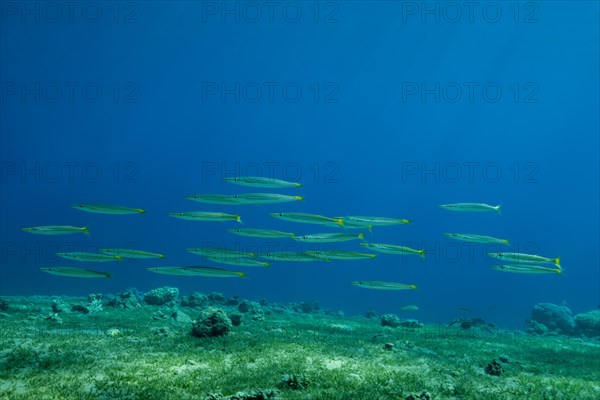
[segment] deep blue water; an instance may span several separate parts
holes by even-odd
[[[272,301],[318,300],[322,307],[358,314],[373,308],[380,312],[399,312],[400,307],[415,303],[422,310],[410,316],[427,321],[447,321],[461,315],[454,309],[466,306],[485,318],[508,326],[521,326],[537,302],[565,302],[577,313],[599,305],[599,2],[485,2],[473,10],[432,2],[425,4],[433,13],[423,12],[424,2],[282,2],[271,12],[268,6],[245,2],[169,2],[151,1],[82,3],[70,13],[67,3],[2,2],[1,36],[1,234],[0,295],[77,294],[120,291],[134,286],[144,291],[161,285],[176,286],[183,292],[210,291]],[[145,272],[145,267],[202,264],[202,259],[184,249],[210,243],[229,246],[266,246],[263,240],[234,236],[224,231],[238,224],[193,222],[170,218],[168,212],[196,210],[239,212],[246,226],[314,233],[331,229],[276,220],[267,215],[274,211],[296,211],[329,215],[377,215],[411,219],[411,225],[375,228],[368,240],[426,247],[427,259],[381,255],[376,260],[305,264],[273,263],[272,268],[231,267],[248,272],[248,279],[230,280],[172,277]],[[561,258],[565,275],[513,275],[495,271],[482,246],[470,247],[443,237],[442,232],[476,233],[509,238],[516,249]],[[111,280],[79,280],[43,274],[38,268],[50,265],[81,265],[55,257],[54,252],[126,245],[167,254],[164,260],[85,265],[114,274]],[[306,196],[305,202],[265,206],[217,206],[191,202],[182,197],[189,194],[253,192],[268,191]],[[261,190],[222,183],[224,175],[270,175],[304,184],[297,190]],[[144,215],[113,216],[80,212],[68,206],[73,203],[108,203],[148,209]],[[36,236],[20,231],[23,226],[52,225],[90,225],[91,236]],[[418,291],[386,292],[364,290],[348,284],[355,280],[386,280],[419,285]],[[502,204],[503,213],[451,213],[436,206],[454,201]],[[339,248],[361,250],[355,241]],[[294,242],[277,239],[279,249]]]

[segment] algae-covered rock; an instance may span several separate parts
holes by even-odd
[[[385,314],[381,316],[381,325],[383,326],[398,327],[401,323],[400,319],[394,314]]]
[[[310,384],[309,380],[305,377],[303,373],[295,374],[293,373],[291,374],[285,373],[280,384],[283,388],[295,390],[299,390],[306,389]]]
[[[431,400],[431,396],[427,391],[423,391],[419,394],[412,394],[406,397],[406,400]]]
[[[205,396],[204,400],[275,400],[279,399],[279,392],[276,390],[272,390],[257,390],[250,392],[239,392],[233,395],[229,396],[223,396],[220,394],[209,393]]]
[[[501,364],[499,363],[494,359],[493,361],[486,366],[485,371],[488,374],[494,376],[500,376],[504,371],[504,370]]]
[[[319,311],[320,307],[319,303],[315,300],[307,302],[301,303],[300,308],[303,313],[314,313]]]
[[[211,293],[207,296],[210,303],[213,304],[224,304],[225,302],[225,297],[223,294],[215,292]]]
[[[238,313],[233,313],[229,315],[229,317],[231,321],[233,326],[238,326],[242,324],[243,318],[242,314]]]
[[[83,313],[81,314],[86,314],[90,313],[90,312],[89,308],[85,305],[81,305],[80,304],[72,306],[71,311],[76,312]]]
[[[108,305],[118,309],[133,309],[141,307],[141,305],[138,299],[137,294],[132,288],[122,293],[116,295],[115,297],[108,301]]]
[[[198,337],[209,337],[222,336],[228,334],[232,327],[231,321],[227,315],[223,310],[216,308],[208,308],[202,311],[202,312],[196,321],[194,321],[192,328],[192,335]]]
[[[573,332],[575,327],[575,323],[572,316],[571,310],[565,306],[561,306],[550,303],[540,303],[533,307],[531,319],[534,321],[544,325],[549,330],[555,333],[564,334],[569,334]]]
[[[153,289],[145,294],[144,299],[145,302],[150,305],[155,305],[159,306],[164,305],[170,302],[174,302],[178,298],[179,294],[179,289],[171,287],[163,287],[161,288]]]
[[[243,300],[238,306],[238,310],[243,313],[258,314],[262,314],[263,312],[262,308],[259,303],[252,301],[247,300]]]
[[[527,321],[527,333],[535,335],[544,335],[548,333],[548,329],[545,325],[532,320],[528,320],[530,321]]]
[[[5,300],[0,298],[0,311],[7,311],[9,309],[9,305]]]
[[[422,323],[417,320],[411,319],[407,319],[400,322],[400,326],[410,328],[423,328],[424,325]]]
[[[575,330],[577,334],[584,335],[590,337],[600,337],[600,310],[594,310],[586,313],[581,313],[576,315],[574,319],[576,326]]]
[[[62,299],[56,298],[57,299],[53,299],[51,304],[52,312],[55,313],[60,313],[66,310],[67,308],[67,306]]]
[[[183,296],[181,302],[181,306],[193,308],[198,307],[204,307],[209,301],[207,296],[199,292],[194,292],[188,296]]]

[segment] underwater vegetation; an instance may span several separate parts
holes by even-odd
[[[597,310],[572,317],[567,307],[540,303],[533,309],[531,323],[545,327],[544,333],[504,330],[479,318],[460,318],[443,325],[431,325],[392,314],[378,315],[374,310],[363,316],[350,316],[323,309],[316,301],[282,304],[197,292],[181,296],[177,288],[162,287],[142,293],[133,288],[119,294],[90,294],[88,298],[68,297],[5,297],[0,303],[0,399],[201,399],[205,400],[316,399],[600,399],[600,328]]]

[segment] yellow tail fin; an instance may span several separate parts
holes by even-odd
[[[404,220],[399,220],[404,224],[410,224],[411,222],[411,221],[407,219],[402,219]]]
[[[359,233],[358,238],[359,236],[359,239],[364,241],[365,239],[364,233],[360,232],[362,233]]]
[[[244,224],[242,221],[240,216],[236,216],[236,221],[241,224]]]
[[[136,210],[140,213],[144,213],[147,212],[143,209],[138,209]]]
[[[159,254],[159,258],[162,258],[160,259],[167,257],[163,254]]]
[[[342,219],[337,219],[336,222],[339,226],[344,227],[345,227],[344,222]]]
[[[554,260],[554,264],[560,269],[562,270],[562,268],[560,264],[560,258],[555,258]]]
[[[246,273],[242,272],[238,273],[238,274],[241,278],[245,278],[246,277]]]
[[[84,234],[89,236],[90,232],[89,234],[89,228],[88,226],[84,226],[83,229]]]
[[[421,249],[423,250],[419,250],[418,252],[421,257],[425,258],[425,249]]]

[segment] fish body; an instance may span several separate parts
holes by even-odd
[[[165,255],[158,253],[154,253],[141,250],[127,249],[115,248],[117,249],[99,249],[99,252],[108,255],[119,256],[123,258],[145,259],[158,258],[165,258]]]
[[[63,252],[59,253],[54,253],[58,256],[67,259],[75,261],[94,262],[99,262],[120,261],[123,257],[104,254],[93,253],[87,252]]]
[[[87,235],[89,234],[89,230],[87,226],[83,227],[65,226],[38,226],[32,227],[22,228],[22,231],[34,234],[49,235],[61,235],[81,233],[82,232]]]
[[[169,267],[147,268],[148,271],[161,274],[181,276],[193,276],[216,277],[222,278],[237,277],[245,277],[246,273],[240,272],[230,271],[223,269],[211,267],[197,266],[185,266],[183,267]]]
[[[350,284],[360,287],[369,289],[380,290],[412,290],[417,289],[417,285],[411,285],[391,282],[373,281],[355,281]]]
[[[251,266],[256,267],[258,266],[267,268],[269,267],[269,263],[251,259],[246,258],[234,257],[226,257],[206,255],[204,257],[209,260],[219,263],[223,264],[241,266]]]
[[[256,176],[239,176],[241,177],[224,178],[224,181],[234,184],[245,186],[253,187],[268,188],[290,188],[299,187],[302,185],[300,183],[292,182],[287,181],[273,178],[262,177]]]
[[[489,236],[472,234],[450,233],[444,233],[444,235],[450,238],[461,241],[473,243],[494,244],[509,244],[509,240],[505,239],[497,238]]]
[[[401,307],[401,310],[406,311],[415,311],[419,310],[419,307],[415,305],[409,305]]]
[[[228,229],[228,232],[238,235],[242,236],[264,238],[294,238],[296,234],[287,232],[279,231],[275,230],[261,229],[237,228],[239,229]]]
[[[461,212],[494,212],[501,213],[501,205],[494,206],[482,203],[454,203],[452,204],[447,204],[439,205],[439,207],[447,210]]]
[[[187,199],[203,203],[213,204],[230,205],[238,205],[242,204],[237,200],[236,195],[211,194],[210,194],[204,194],[200,195],[189,195],[184,197]]]
[[[346,223],[356,225],[360,225],[365,227],[374,226],[387,226],[403,224],[409,224],[411,220],[405,219],[401,219],[385,217],[369,216],[347,216],[343,217],[335,217],[342,219]]]
[[[243,193],[235,196],[237,201],[242,204],[271,204],[288,202],[299,201],[303,200],[302,196],[297,196],[287,195],[272,193]]]
[[[524,274],[555,274],[553,273],[561,274],[562,270],[559,268],[550,268],[528,264],[513,264],[515,265],[510,265],[492,266],[493,269],[505,272]]]
[[[553,264],[558,267],[562,269],[560,263],[560,258],[549,258],[537,255],[522,253],[488,253],[488,256],[507,262],[512,263],[530,263]]]
[[[292,239],[299,241],[313,243],[324,243],[341,242],[359,239],[360,240],[364,240],[364,234],[362,233],[357,234],[339,233],[320,233],[318,234],[312,234],[296,236]]]
[[[302,223],[315,224],[344,227],[343,219],[336,218],[331,218],[320,215],[303,213],[295,213],[292,212],[288,213],[270,213],[269,215],[273,217],[287,221]]]
[[[236,221],[242,223],[240,215],[236,215],[218,212],[212,212],[196,211],[194,212],[182,212],[170,213],[169,215],[173,217],[187,220],[196,221],[208,221],[215,222],[232,221]]]
[[[420,250],[409,248],[409,247],[390,244],[376,243],[360,243],[361,246],[369,248],[374,251],[377,251],[382,253],[393,254],[418,255],[424,258],[425,256],[425,249]]]
[[[88,278],[109,278],[112,276],[108,273],[102,272],[85,269],[81,268],[67,267],[48,267],[44,268],[40,268],[41,271],[51,274],[61,276],[73,277]]]
[[[90,204],[73,204],[72,207],[79,210],[94,213],[111,214],[115,215],[136,214],[143,213],[146,211],[144,209],[136,208],[131,208],[122,206],[112,205]]]
[[[291,262],[311,262],[320,261],[320,259],[306,253],[288,252],[273,252],[259,255],[258,257],[264,259],[272,261]]]
[[[305,252],[305,253],[317,258],[325,260],[352,260],[371,259],[376,257],[376,254],[363,253],[351,251],[339,250],[318,250],[316,251],[309,251]]]
[[[223,248],[209,247],[203,247],[199,248],[187,248],[186,251],[199,255],[205,256],[222,257],[238,258],[243,257],[253,257],[256,255],[251,252],[245,252],[238,250],[227,249]]]

